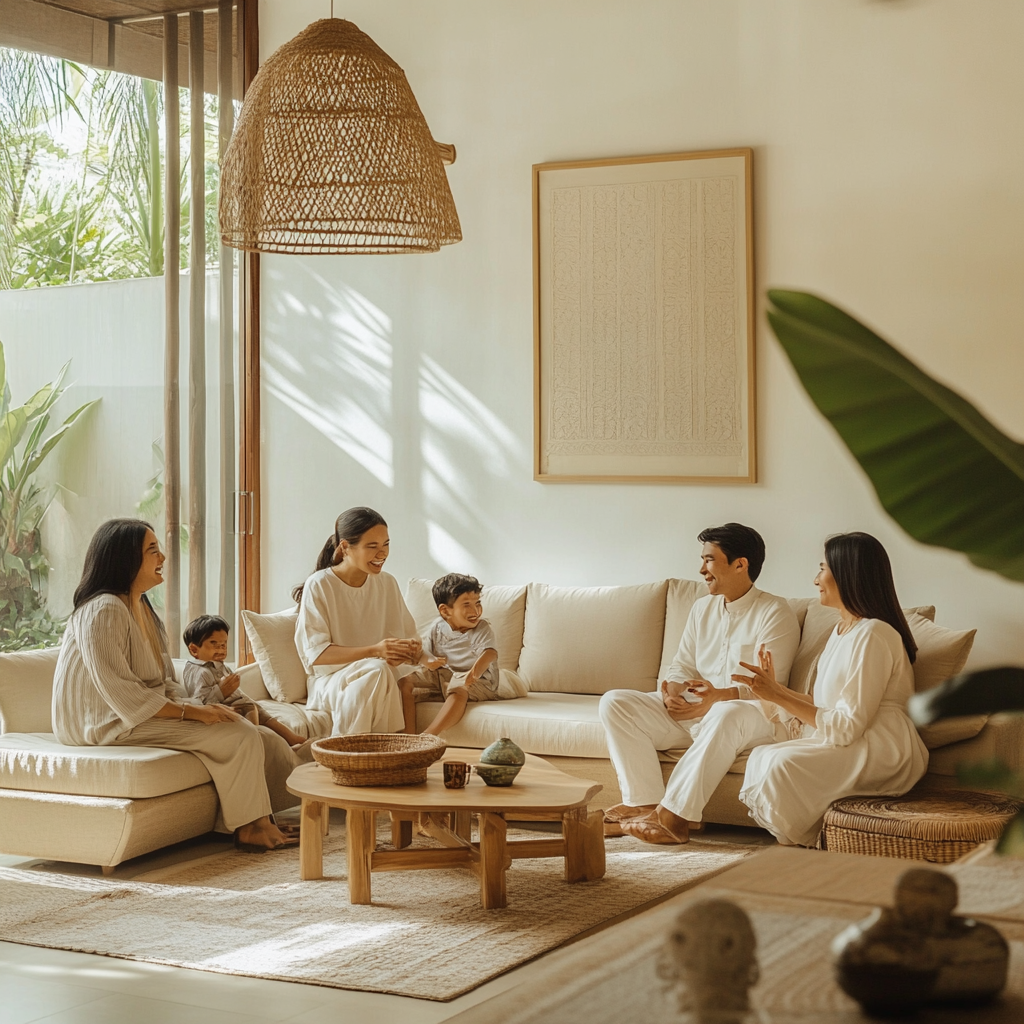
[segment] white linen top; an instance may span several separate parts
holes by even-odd
[[[339,671],[340,665],[314,665],[315,660],[330,646],[359,647],[375,645],[385,638],[415,638],[417,634],[415,622],[404,601],[399,585],[393,576],[385,572],[368,576],[361,587],[353,587],[343,582],[330,567],[311,574],[304,585],[296,626],[295,641],[299,656],[308,674],[329,674]],[[396,675],[401,676],[413,670],[415,666],[401,665],[393,669]]]
[[[440,615],[432,625],[428,635],[426,649],[435,656],[444,656],[447,660],[446,667],[455,672],[469,672],[483,653],[489,649],[497,651],[497,645],[493,631],[486,619],[480,619],[472,629],[463,632],[453,629]],[[480,678],[491,681],[496,686],[498,682],[498,665],[494,660]]]
[[[831,634],[819,659],[813,693],[814,702],[817,708],[815,727],[804,725],[803,736],[815,738],[824,745],[844,747],[853,743],[890,714],[900,721],[892,723],[898,732],[917,737],[917,732],[906,710],[908,701],[914,692],[913,670],[899,633],[889,624],[877,619],[861,619],[845,634],[839,635],[837,627]]]
[[[99,594],[71,614],[63,638],[54,677],[52,712],[55,734],[61,743],[72,745],[101,745],[110,742],[151,718],[169,701],[180,701],[185,694],[173,676],[173,667],[166,657],[158,661],[145,635],[122,600],[113,594]]]
[[[772,653],[776,679],[785,685],[800,642],[800,627],[795,614],[785,599],[752,587],[745,595],[727,604],[722,595],[709,595],[696,601],[691,609],[675,656],[666,677],[670,681],[683,683],[692,680],[703,680],[718,688],[738,687],[740,699],[755,699],[748,685],[734,683],[730,677],[735,673],[746,674],[739,661],[757,664],[757,649],[763,644]]]

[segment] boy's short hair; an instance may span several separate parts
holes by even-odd
[[[183,639],[187,647],[191,645],[201,646],[206,640],[216,632],[222,631],[226,633],[230,633],[230,626],[224,618],[216,615],[200,615],[187,624],[183,633]]]
[[[746,558],[748,562],[748,574],[751,582],[756,581],[761,571],[765,558],[765,544],[759,533],[752,528],[738,523],[728,523],[723,526],[707,528],[698,535],[697,540],[701,543],[714,543],[721,549],[730,564],[740,557]]]
[[[435,604],[439,607],[443,605],[451,606],[458,597],[466,593],[482,593],[482,586],[476,578],[464,574],[451,573],[436,580],[432,588],[432,594]]]

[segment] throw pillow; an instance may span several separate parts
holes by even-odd
[[[287,703],[305,702],[307,695],[306,672],[299,657],[295,642],[295,632],[298,608],[270,614],[261,614],[246,610],[242,611],[244,625],[253,653],[260,668],[265,686],[273,699]]]
[[[564,588],[532,583],[528,587],[522,652],[518,671],[532,691],[600,694],[612,689],[627,688],[647,692],[655,690],[663,641],[668,583],[662,582],[632,586],[589,588]]]
[[[963,670],[973,645],[976,630],[957,631],[939,626],[919,614],[913,613],[908,616],[908,622],[918,647],[917,657],[913,666],[916,692],[921,692],[932,688],[947,679],[958,674]]]
[[[527,590],[526,586],[493,586],[485,584],[481,600],[484,615],[493,629],[498,647],[498,663],[501,670],[515,672],[518,667],[522,646]],[[433,580],[411,578],[408,584],[405,599],[420,634],[425,636],[438,614],[432,595]]]
[[[932,750],[977,736],[986,725],[990,716],[983,714],[981,715],[963,716],[941,720],[926,726],[919,726],[918,731],[927,748]]]
[[[0,654],[0,733],[31,732],[52,733],[51,703],[54,673],[60,648],[49,649],[6,653]]]
[[[688,616],[694,603],[709,593],[705,582],[682,579],[669,579],[666,599],[665,620],[661,659],[658,675],[659,679],[664,679],[677,651]]]

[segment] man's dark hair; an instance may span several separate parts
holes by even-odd
[[[224,618],[214,615],[200,615],[188,623],[183,633],[183,639],[187,647],[191,645],[201,646],[207,639],[215,633],[221,631],[230,633],[230,626]]]
[[[730,563],[741,557],[746,558],[748,563],[748,574],[751,581],[756,581],[761,571],[765,558],[765,544],[760,534],[752,528],[736,523],[728,523],[723,526],[708,528],[702,531],[697,538],[700,543],[714,543],[721,549]]]
[[[432,590],[432,595],[437,606],[445,605],[451,606],[458,597],[466,593],[481,593],[483,588],[479,581],[474,577],[455,573],[451,573],[438,579],[434,584]]]

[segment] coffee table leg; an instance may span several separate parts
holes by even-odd
[[[506,822],[500,815],[482,811],[479,815],[479,841],[481,876],[481,904],[484,909],[501,909],[507,906],[505,872],[507,864],[506,831]]]
[[[402,849],[409,846],[412,841],[412,820],[400,817],[399,812],[391,812],[391,829],[392,837],[391,841],[395,849]]]
[[[472,812],[466,811],[458,811],[453,814],[454,820],[452,830],[457,836],[467,841],[471,841],[472,816]]]
[[[301,802],[300,821],[300,879],[305,880],[314,880],[323,878],[323,834],[322,819],[327,805],[318,801],[304,798]]]
[[[376,840],[375,831],[376,812],[372,810],[349,808],[347,812],[347,849],[350,903],[355,904],[371,904],[371,859]]]
[[[565,861],[565,876],[567,882],[593,881],[603,877],[606,869],[603,824],[604,812],[596,810],[589,812],[584,808],[566,812],[563,818],[563,834],[566,846]]]

